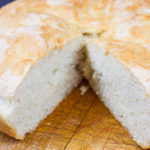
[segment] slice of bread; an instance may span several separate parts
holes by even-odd
[[[75,87],[76,87],[82,78],[82,76],[76,67],[80,60],[79,51],[82,45],[82,36],[74,26],[68,24],[54,16],[43,16],[39,14],[27,14],[29,15],[20,14],[23,20],[21,24],[18,20],[18,16],[16,19],[19,23],[15,23],[7,26],[2,26],[0,33],[0,43],[1,47],[0,56],[0,130],[18,139],[23,139],[25,134],[32,131],[39,123],[42,120],[50,113],[51,113],[58,103]],[[30,20],[32,16],[32,20]]]
[[[85,50],[85,59],[81,64],[81,68],[84,75],[89,81],[90,85],[116,118],[120,121],[123,126],[127,128],[129,132],[137,143],[144,148],[148,148],[150,141],[150,80],[150,51],[145,47],[139,44],[135,44],[131,42],[126,42],[115,40],[94,39],[92,40],[88,40],[87,45],[87,50]]]

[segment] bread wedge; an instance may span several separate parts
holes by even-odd
[[[49,16],[37,14],[31,14],[21,14],[23,21],[22,23],[19,22],[18,17],[16,19],[19,23],[13,23],[9,26],[1,26],[0,35],[0,43],[1,47],[0,56],[0,131],[4,132],[18,139],[23,139],[26,133],[28,133],[35,129],[41,120],[43,120],[71,90],[76,87],[82,78],[82,76],[76,67],[80,60],[79,56],[79,51],[82,45],[82,37],[78,30],[73,25],[69,25],[62,20],[54,16]]]
[[[150,148],[150,86],[150,51],[145,47],[141,45],[130,42],[126,42],[117,40],[93,39],[87,40],[87,49],[85,49],[85,60],[81,63],[81,67],[83,74],[89,82],[91,86],[106,106],[112,113],[116,118],[116,119],[120,121],[123,126],[128,129],[129,132],[133,138],[141,147],[146,148]]]

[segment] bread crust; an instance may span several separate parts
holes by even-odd
[[[2,118],[1,116],[0,119],[0,131],[4,132],[5,133],[10,136],[20,140],[23,140],[25,138],[20,136],[19,136],[14,128],[8,123],[3,119]]]

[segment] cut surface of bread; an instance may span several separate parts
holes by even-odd
[[[135,141],[144,148],[148,148],[150,141],[150,127],[149,129],[150,123],[149,119],[150,117],[150,94],[149,96],[150,90],[150,73],[149,69],[150,65],[149,59],[150,57],[150,53],[148,49],[138,44],[134,44],[130,42],[126,42],[114,40],[109,41],[94,39],[89,41],[88,40],[87,50],[85,50],[85,54],[86,58],[84,60],[81,64],[81,68],[84,76],[88,79],[89,83],[96,93],[102,100],[112,113],[121,123],[121,124],[127,128]]]

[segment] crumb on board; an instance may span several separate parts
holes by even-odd
[[[86,86],[82,85],[80,88],[80,94],[83,95],[88,91],[89,87],[90,86]]]
[[[49,122],[45,124],[49,126],[51,124]]]

